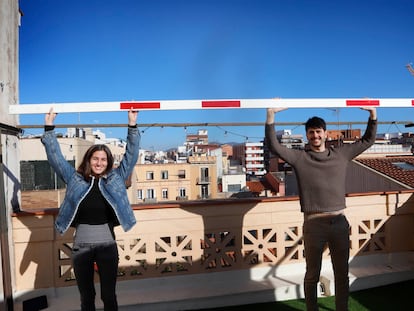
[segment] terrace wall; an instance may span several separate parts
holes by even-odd
[[[248,294],[249,303],[266,300],[282,300],[303,297],[301,286],[304,272],[304,252],[302,240],[302,217],[297,197],[279,198],[193,201],[158,205],[133,206],[138,223],[132,230],[125,233],[117,227],[116,232],[120,255],[119,282],[118,294],[121,305],[138,305],[168,303],[170,310],[181,308],[171,302],[191,300],[199,306],[210,307],[219,304],[241,304],[243,298],[233,299],[233,295]],[[383,284],[414,277],[414,211],[413,192],[406,192],[357,194],[348,196],[346,214],[350,223],[351,267],[351,289],[378,286],[378,282],[363,282],[371,277],[389,272],[388,278],[381,278]],[[15,276],[15,295],[17,303],[38,295],[46,295],[52,309],[63,310],[61,304],[66,294],[75,297],[72,303],[75,307],[78,299],[70,259],[73,231],[61,236],[54,230],[53,225],[57,209],[15,214],[12,221],[13,229]],[[324,255],[324,265],[321,281],[320,295],[333,295],[332,278],[328,249]],[[180,286],[178,290],[165,289],[170,286]],[[369,266],[377,266],[377,271],[370,271]]]

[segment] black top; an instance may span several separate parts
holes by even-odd
[[[93,185],[91,189],[86,196],[81,202],[78,208],[78,210],[72,225],[81,224],[86,224],[95,225],[109,223],[115,223],[116,218],[113,210],[100,191],[98,184],[100,179],[96,178]]]

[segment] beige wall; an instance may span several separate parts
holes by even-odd
[[[58,138],[59,145],[65,158],[69,161],[70,160],[75,160],[75,166],[77,167],[80,163],[84,154],[89,147],[94,144],[92,142],[78,138]],[[20,161],[42,161],[47,160],[46,153],[43,145],[41,142],[40,138],[29,138],[25,139],[20,139],[20,155],[21,153]]]
[[[72,138],[60,137],[58,141],[63,154],[67,160],[75,160],[75,167],[78,167],[87,149],[95,143],[94,141],[77,138]],[[41,142],[40,138],[24,138],[20,140],[20,161],[32,161],[47,160],[46,154],[43,146]],[[120,161],[125,153],[125,148],[112,144],[107,144],[111,151],[114,157],[115,161]]]

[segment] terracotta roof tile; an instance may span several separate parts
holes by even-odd
[[[410,164],[414,166],[414,156],[401,156],[397,157],[392,157],[370,158],[361,158],[355,159],[359,162],[375,170],[396,180],[409,186],[414,188],[414,169],[404,169],[394,164],[394,163],[399,162]]]
[[[265,189],[265,185],[260,181],[247,181],[246,184],[251,192],[256,193],[260,193]]]

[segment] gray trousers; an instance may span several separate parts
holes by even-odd
[[[317,288],[320,276],[322,258],[322,254],[327,244],[328,245],[335,278],[335,297],[336,311],[344,311],[348,310],[349,285],[349,278],[348,276],[349,266],[348,262],[349,258],[349,223],[344,215],[335,215],[337,216],[320,217],[304,221],[303,230],[306,263],[306,272],[304,280],[304,287],[306,306],[308,311],[314,311],[318,310],[317,297]]]

